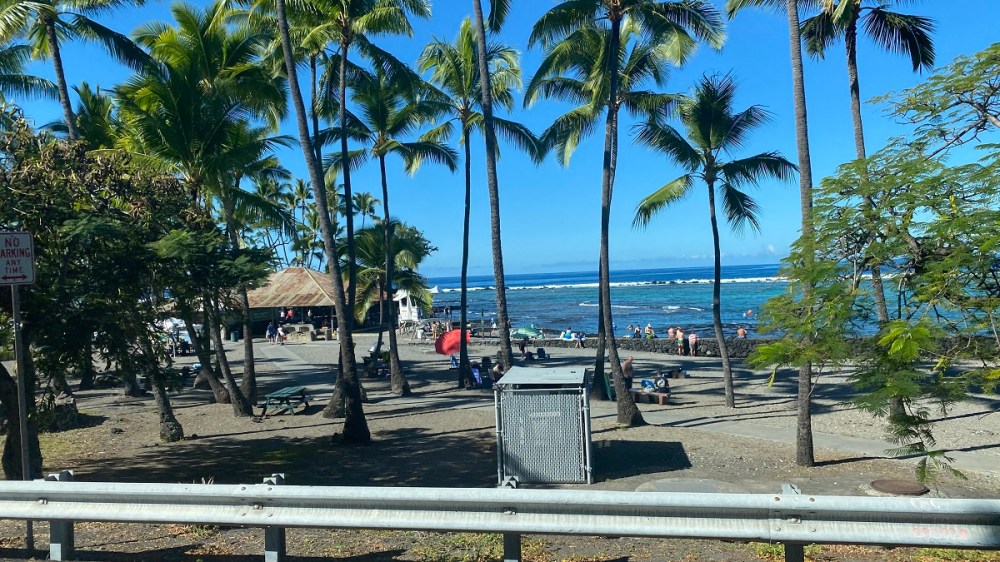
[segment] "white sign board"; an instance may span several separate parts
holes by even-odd
[[[0,285],[12,285],[31,284],[35,282],[33,242],[30,232],[0,232]]]

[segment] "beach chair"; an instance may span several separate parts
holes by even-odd
[[[539,347],[536,351],[536,355],[539,360],[547,359],[549,357],[546,352],[544,348]]]
[[[459,367],[459,363],[457,359],[454,355],[450,355],[450,368],[453,369],[458,369]]]

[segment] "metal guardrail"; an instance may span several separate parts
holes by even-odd
[[[265,528],[265,561],[276,562],[285,558],[285,528],[345,528],[504,533],[505,560],[520,560],[520,534],[598,535],[776,542],[796,546],[787,550],[788,560],[801,559],[801,545],[819,543],[1000,549],[1000,500],[821,496],[786,494],[737,494],[626,492],[579,490],[404,488],[287,486],[278,474],[257,485],[91,483],[70,481],[70,472],[31,482],[0,482],[0,519],[50,520],[50,559],[67,560],[73,557],[73,521],[234,525]]]

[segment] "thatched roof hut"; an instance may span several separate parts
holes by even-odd
[[[250,308],[303,307],[333,307],[335,291],[329,274],[314,270],[300,267],[290,267],[271,274],[265,286],[249,291],[248,296]]]

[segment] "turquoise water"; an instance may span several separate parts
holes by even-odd
[[[709,337],[712,323],[713,268],[708,267],[613,271],[611,275],[613,315],[618,335],[624,335],[626,326],[652,324],[658,335],[664,336],[669,326],[680,326],[688,333],[695,331]],[[533,325],[555,332],[568,328],[594,335],[597,330],[598,300],[596,272],[564,272],[514,275],[506,276],[509,313],[514,327]],[[756,311],[767,299],[783,291],[788,283],[777,277],[778,265],[723,266],[721,290],[723,328],[727,335],[734,335],[738,326],[744,326],[754,334],[757,314],[745,315],[748,310]],[[492,321],[496,310],[492,276],[476,276],[469,279],[469,318],[473,321]],[[434,297],[434,306],[437,311],[447,306],[453,308],[452,317],[457,320],[461,280],[457,277],[430,278],[430,286],[437,286],[440,292]]]

